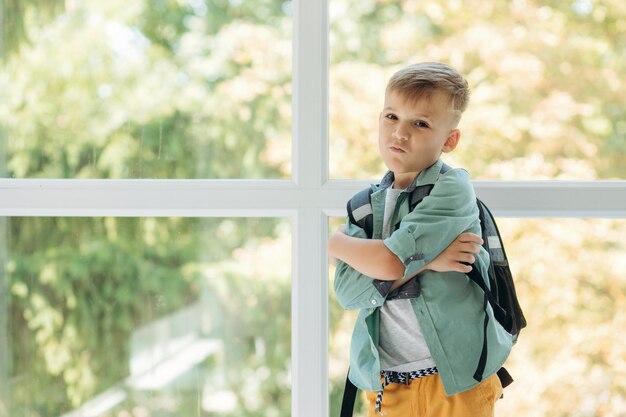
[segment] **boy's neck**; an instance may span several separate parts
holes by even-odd
[[[394,171],[394,181],[392,187],[395,189],[405,189],[409,187],[419,175],[423,171],[418,171],[420,172],[402,174],[401,173],[399,177]]]
[[[427,170],[439,161],[439,158],[432,163],[418,171],[413,172],[409,172],[398,174],[392,170],[394,177],[394,181],[391,187],[396,188],[405,189],[412,185],[418,176],[423,172]]]

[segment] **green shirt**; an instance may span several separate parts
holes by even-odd
[[[405,277],[410,277],[440,254],[463,232],[481,233],[476,197],[467,172],[462,169],[451,169],[444,174],[440,173],[443,162],[439,161],[419,174],[412,185],[398,199],[391,224],[401,224],[384,243],[405,265]],[[479,383],[473,378],[482,349],[484,318],[482,290],[463,273],[453,272],[440,273],[428,270],[420,273],[421,295],[410,300],[431,354],[435,361],[447,395],[451,395],[467,390]],[[360,273],[344,262],[338,260],[334,283],[336,297],[344,309],[360,309],[353,332],[350,354],[350,379],[355,386],[366,391],[380,391],[380,365],[377,348],[379,340],[379,308],[388,296],[373,279]],[[488,354],[483,380],[497,372],[508,357],[512,344],[512,337],[494,318],[492,308],[488,306],[489,319],[487,332]],[[393,175],[390,171],[379,185],[372,185],[373,239],[381,239],[386,191],[393,181]],[[432,192],[410,213],[407,200],[413,187],[432,183]],[[490,255],[482,248],[473,265],[479,268],[485,278]],[[354,237],[367,238],[364,230],[348,221],[346,234]]]

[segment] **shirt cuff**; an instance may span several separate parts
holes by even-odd
[[[383,241],[386,247],[398,257],[405,267],[405,272],[403,278],[413,277],[426,263],[425,257],[423,253],[417,251],[415,239],[411,233],[407,230],[400,229],[396,231],[388,238]]]

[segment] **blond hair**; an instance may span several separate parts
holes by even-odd
[[[451,103],[453,109],[457,114],[458,120],[467,107],[469,101],[470,93],[468,83],[458,71],[449,65],[437,62],[424,62],[410,65],[396,72],[390,79],[387,85],[386,94],[388,94],[392,91],[398,92],[407,99],[416,101],[424,97],[428,98],[433,94],[439,91],[447,95]]]

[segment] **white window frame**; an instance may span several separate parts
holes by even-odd
[[[57,216],[200,217],[240,216],[245,217],[289,217],[292,225],[292,415],[299,417],[325,417],[329,415],[328,367],[328,267],[326,247],[329,216],[345,216],[345,204],[348,198],[371,181],[328,180],[328,0],[293,0],[293,105],[292,180],[150,180],[0,179],[0,216]],[[563,217],[626,218],[626,181],[474,181],[477,195],[489,205],[495,215],[505,217]]]

